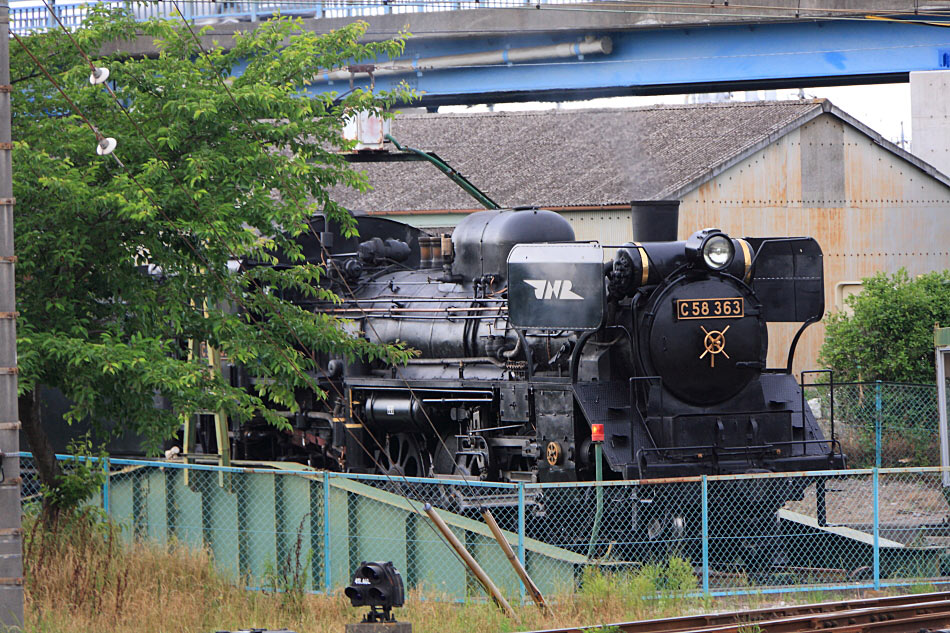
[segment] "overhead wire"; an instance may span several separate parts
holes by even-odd
[[[229,86],[225,81],[189,23],[185,20],[185,25],[196,45],[205,57],[206,61],[212,69],[213,73],[252,134],[261,146],[261,149],[274,166],[273,157],[268,151],[249,118],[234,97]],[[372,329],[378,340],[382,340],[369,317],[342,273],[337,266],[340,279],[350,294],[356,305],[361,311],[366,322]],[[432,420],[426,408],[422,405],[421,410],[435,437],[449,456],[453,455],[455,451],[450,451],[441,434]],[[319,244],[326,260],[333,261],[310,222],[306,224]],[[463,470],[457,464],[453,462],[453,468],[457,470],[465,482],[471,489],[471,485]],[[403,382],[412,398],[418,398],[408,380],[403,377]],[[181,15],[181,10],[178,4],[179,0],[170,0],[177,11]],[[279,177],[284,178],[283,173],[278,171]]]
[[[814,21],[863,21],[871,19],[885,19],[889,16],[950,16],[950,9],[918,9],[914,11],[898,9],[868,13],[854,10],[831,7],[775,7],[757,4],[714,3],[661,1],[647,2],[634,2],[623,0],[603,0],[593,7],[583,3],[552,4],[535,2],[518,5],[498,6],[475,5],[456,9],[446,7],[430,11],[385,12],[387,8],[413,8],[424,9],[432,5],[425,2],[381,3],[375,0],[328,7],[321,5],[323,16],[314,16],[318,19],[353,19],[378,17],[390,15],[405,16],[423,15],[453,11],[493,10],[498,11],[556,11],[578,13],[644,14],[666,16],[708,17],[712,15],[726,15],[733,18],[750,19],[792,19]],[[413,34],[481,34],[510,32],[510,29],[461,29],[429,30],[413,29]],[[272,3],[277,14],[282,6],[315,8],[315,3],[302,0],[286,0]],[[185,20],[212,20],[219,16],[224,19],[247,14],[248,12],[221,13],[189,17]],[[202,6],[223,6],[207,0],[176,0],[181,3]],[[942,23],[911,20],[892,20],[898,22],[942,27]],[[352,13],[353,9],[364,12],[357,15],[325,15],[336,12]],[[576,30],[576,25],[554,29],[544,28],[545,32],[561,30]],[[390,31],[367,31],[367,34],[390,34]],[[678,8],[693,8],[697,11],[673,10]],[[739,12],[757,10],[765,13]],[[522,30],[523,34],[532,30]],[[257,11],[263,13],[266,9]]]
[[[648,57],[633,59],[591,59],[589,55],[582,60],[542,61],[519,62],[515,68],[545,68],[584,65],[588,66],[629,64],[633,61],[640,63],[658,63],[702,60],[707,61],[735,59],[746,59],[772,57],[787,57],[807,55],[823,55],[833,53],[856,53],[876,51],[907,50],[937,46],[950,46],[950,42],[917,43],[848,47],[831,47],[814,50],[791,50],[723,55]],[[458,64],[445,66],[435,70],[425,70],[421,72],[435,72],[445,70],[480,69],[498,68],[501,64]],[[871,21],[908,24],[917,24],[907,20],[897,20],[881,17],[868,16],[853,19],[863,21]],[[171,0],[181,15],[181,10],[177,3],[196,2],[200,0]],[[450,30],[445,32],[479,34],[483,31]],[[829,16],[828,20],[839,22],[847,18]],[[413,73],[416,69],[408,65],[400,70]],[[932,26],[945,26],[941,23],[928,23]],[[762,15],[746,17],[775,17]],[[323,83],[317,76],[318,83]]]
[[[135,177],[116,156],[113,155],[116,161],[123,169],[133,182],[146,197],[150,203],[179,235],[183,240],[195,254],[221,283],[226,292],[236,304],[247,310],[247,306],[241,300],[230,288],[226,282],[212,266],[209,266],[207,261],[197,248],[190,241],[183,231],[179,230],[171,219],[149,193],[146,188],[141,185]],[[95,127],[69,97],[48,72],[45,67],[32,53],[19,37],[14,35],[17,41],[35,63],[43,71],[47,78],[67,101],[72,109],[83,119],[93,132],[97,134],[97,138],[101,138],[101,135]],[[121,103],[116,94],[109,88],[110,94],[123,112],[129,119],[135,129],[137,134],[146,142],[156,155],[156,156],[166,167],[169,173],[197,207],[197,202],[176,178],[169,164],[157,154],[157,150],[141,129],[135,122],[128,111]],[[344,426],[344,430],[351,436],[354,441],[364,452],[376,466],[379,470],[393,486],[395,491],[403,497],[412,506],[414,501],[405,493],[399,492],[400,488],[393,479],[395,478],[382,465],[374,456],[372,452],[366,446],[350,429]],[[302,371],[293,359],[289,357],[279,344],[276,343],[265,330],[259,328],[259,331],[282,357],[289,363],[296,374],[305,382],[309,383],[311,387],[318,391],[322,391],[305,372]],[[388,451],[362,420],[358,420],[366,433],[367,433],[383,454],[386,454],[391,464],[393,459],[388,455]],[[282,316],[277,309],[274,313],[293,335],[304,351],[307,351],[307,346],[303,344],[292,328],[284,321]],[[93,64],[70,35],[70,39],[79,51],[83,58],[95,68]],[[433,526],[429,525],[430,529],[435,533],[437,537],[445,541],[445,537]],[[342,393],[332,380],[327,381],[336,391],[338,396],[343,397]],[[406,475],[402,472],[401,477],[406,485],[411,488],[411,483]],[[215,234],[217,239],[224,245],[229,254],[232,252],[231,248],[226,245],[220,237]],[[65,26],[61,23],[57,16],[57,21],[62,29],[66,30]],[[269,156],[270,156],[262,145],[261,149]],[[456,555],[462,563],[461,558],[456,552]],[[418,508],[414,508],[415,511],[421,513]],[[213,63],[208,59],[214,69]],[[273,161],[273,156],[269,158]],[[397,478],[401,475],[397,473]],[[48,9],[50,5],[46,5]],[[263,296],[267,296],[265,292]]]
[[[637,59],[636,62],[673,62],[699,59],[704,60],[733,59],[819,54],[911,49],[925,47],[950,45],[946,42],[938,43],[840,48],[831,48],[813,51],[784,51],[731,55],[714,55],[699,57],[657,57]],[[827,7],[818,7],[799,10],[849,13],[853,15],[821,16],[809,16],[809,20],[842,21],[846,20],[871,21],[910,24],[918,24],[918,21],[892,19],[885,16],[902,15],[920,15],[921,12],[898,11],[888,12],[883,17],[872,14],[861,16],[847,10]],[[623,0],[614,0],[615,6],[664,7],[697,7],[728,10],[736,8],[749,7],[791,12],[796,9],[789,7],[767,7],[763,5],[719,5],[691,2],[687,3],[673,2],[631,2]],[[623,64],[630,63],[630,60],[615,60],[585,59],[581,61],[539,61],[518,63],[517,67],[552,67],[572,65]],[[568,10],[578,12],[599,12],[604,10],[584,6],[584,4],[561,5],[539,4],[544,10]],[[443,32],[461,34],[483,34],[487,31],[456,29],[442,31],[413,31],[418,34]],[[179,4],[208,4],[207,0],[170,0],[179,14],[185,16]],[[493,68],[496,64],[461,65],[447,66],[438,70]],[[776,14],[736,14],[731,17],[775,19]],[[363,6],[383,8],[377,3],[369,2],[364,5],[355,2],[347,3],[348,7]],[[941,10],[931,10],[928,15],[950,15],[950,8],[945,13]],[[664,13],[677,16],[694,15],[678,11]],[[499,10],[524,10],[526,7],[501,7]],[[931,26],[944,26],[941,22],[919,23]],[[407,16],[425,14],[430,12],[409,12]],[[614,11],[630,12],[630,9],[608,9]],[[709,11],[694,14],[708,17]],[[189,20],[182,18],[192,32]],[[295,4],[295,0],[288,0],[285,4]],[[312,3],[299,2],[303,7]],[[480,9],[474,8],[465,10],[484,10],[488,7]],[[642,12],[659,13],[655,11],[639,11]],[[407,66],[406,72],[414,70]],[[50,8],[50,14],[57,15]],[[425,2],[417,5],[425,7]],[[417,6],[409,3],[404,6]]]
[[[599,0],[587,2],[525,2],[493,4],[480,2],[476,0],[446,3],[444,7],[425,0],[355,0],[351,2],[327,2],[317,3],[306,0],[275,0],[271,2],[254,2],[259,6],[265,7],[256,12],[261,13],[271,7],[278,9],[284,6],[300,6],[313,7],[330,19],[355,17],[404,16],[463,11],[556,11],[565,10],[596,13],[603,12],[603,7],[617,7],[611,11],[622,9],[639,9],[641,13],[653,8],[667,9],[686,8],[701,10],[701,15],[712,15],[722,13],[744,17],[794,17],[810,19],[823,16],[814,14],[836,14],[846,16],[858,16],[869,13],[893,15],[921,15],[950,13],[950,5],[945,9],[924,6],[914,10],[893,8],[885,10],[863,11],[859,9],[828,6],[780,6],[761,4],[733,2],[678,2],[674,0],[639,1],[635,0]],[[181,4],[214,5],[212,0],[178,0]],[[739,12],[750,10],[765,11],[769,13],[743,14]],[[414,8],[423,10],[399,11],[400,8]],[[356,15],[351,14],[354,10],[359,11]],[[345,15],[326,15],[340,13]],[[221,6],[228,7],[226,2]]]
[[[125,166],[122,162],[117,159],[118,163],[149,202],[179,235],[188,247],[217,279],[221,282],[222,286],[234,302],[246,310],[247,306],[243,302],[230,288],[193,243],[174,223],[148,191]],[[299,367],[270,336],[265,330],[259,329],[260,333],[273,345],[275,349],[291,366],[294,371],[303,380],[310,383],[311,387],[319,389]],[[55,81],[50,77],[48,73],[44,72],[51,82],[70,104],[74,111],[95,131],[95,127]],[[21,40],[17,38],[18,42],[36,64],[45,71],[45,66],[38,60]],[[375,461],[372,452],[354,436],[355,440],[371,459]],[[404,483],[409,484],[408,479]],[[373,437],[371,431],[369,436]],[[381,465],[376,461],[377,466]],[[279,312],[274,312],[279,316]]]

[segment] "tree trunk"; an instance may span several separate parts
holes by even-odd
[[[56,488],[60,474],[60,470],[53,450],[49,443],[46,432],[41,423],[40,412],[39,388],[35,386],[33,390],[19,397],[18,402],[18,411],[21,424],[33,456],[33,464],[41,482],[50,488]]]

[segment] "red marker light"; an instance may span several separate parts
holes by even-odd
[[[604,442],[604,424],[591,424],[591,440],[594,442]]]

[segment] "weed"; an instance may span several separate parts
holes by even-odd
[[[911,594],[919,594],[932,593],[937,591],[937,587],[933,584],[928,582],[915,582],[908,587],[907,591]]]
[[[364,615],[338,593],[317,596],[307,592],[307,571],[310,567],[303,541],[289,548],[274,565],[268,591],[246,591],[244,579],[217,571],[210,551],[192,549],[174,541],[162,545],[128,539],[130,532],[102,522],[100,514],[89,509],[74,517],[62,517],[55,529],[31,516],[26,523],[25,548],[27,633],[63,633],[82,630],[104,633],[235,630],[258,627],[304,631],[342,631],[344,624],[359,622]],[[543,614],[532,604],[520,605],[513,601],[516,617],[508,618],[488,600],[474,599],[462,604],[412,588],[407,595],[406,607],[395,611],[398,620],[412,622],[415,633],[470,633],[474,631],[501,633],[524,630],[539,630],[681,615],[691,612],[749,608],[735,599],[686,598],[696,583],[688,560],[675,559],[665,564],[623,568],[612,571],[590,568],[583,572],[579,590],[547,595],[552,614]],[[591,633],[618,633],[612,626],[585,629]],[[752,623],[742,633],[758,633]]]
[[[311,565],[313,553],[309,548],[303,553],[304,525],[307,517],[303,516],[298,527],[294,545],[279,562],[276,568],[269,563],[265,565],[264,582],[264,588],[277,595],[280,601],[282,609],[290,612],[295,616],[302,615],[305,597],[309,583]]]

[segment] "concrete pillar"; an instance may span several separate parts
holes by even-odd
[[[911,153],[932,165],[945,174],[950,174],[950,71],[922,71],[910,73],[912,122],[911,123]]]

